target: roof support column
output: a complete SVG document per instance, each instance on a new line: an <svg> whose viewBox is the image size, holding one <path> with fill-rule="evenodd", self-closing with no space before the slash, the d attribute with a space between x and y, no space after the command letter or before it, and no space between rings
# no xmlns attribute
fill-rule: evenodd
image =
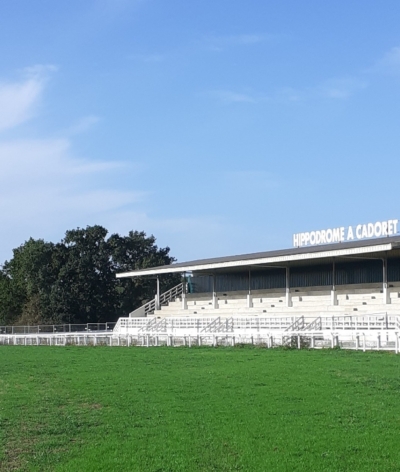
<svg viewBox="0 0 400 472"><path fill-rule="evenodd" d="M288 267L286 267L286 306L288 307L292 307L292 301L290 289L290 268Z"/></svg>
<svg viewBox="0 0 400 472"><path fill-rule="evenodd" d="M387 274L387 260L385 257L383 260L382 258L383 264L383 291L382 289L383 297L383 304L390 304L390 294L388 289Z"/></svg>
<svg viewBox="0 0 400 472"><path fill-rule="evenodd" d="M334 306L338 305L336 287L336 274L335 259L333 259L332 274L332 280L331 299L331 305Z"/></svg>
<svg viewBox="0 0 400 472"><path fill-rule="evenodd" d="M247 303L247 308L252 308L253 306L251 290L251 271L249 268L248 279L249 284L248 288Z"/></svg>
<svg viewBox="0 0 400 472"><path fill-rule="evenodd" d="M160 287L159 278L157 275L156 282L157 290L155 298L155 308L156 310L160 310Z"/></svg>
<svg viewBox="0 0 400 472"><path fill-rule="evenodd" d="M216 276L217 275L213 274L213 287L212 304L212 308L214 309L218 309L218 302L216 288Z"/></svg>
<svg viewBox="0 0 400 472"><path fill-rule="evenodd" d="M183 286L181 299L182 301L182 309L185 310L187 309L187 301L186 297L187 289L187 285L186 274L184 274L183 277Z"/></svg>

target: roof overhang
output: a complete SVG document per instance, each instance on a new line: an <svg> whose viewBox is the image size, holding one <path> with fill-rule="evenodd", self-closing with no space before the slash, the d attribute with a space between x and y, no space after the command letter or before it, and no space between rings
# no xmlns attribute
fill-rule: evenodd
<svg viewBox="0 0 400 472"><path fill-rule="evenodd" d="M221 258L224 260L213 259L174 264L165 266L139 270L117 274L117 278L129 278L176 273L195 272L210 272L225 269L248 269L252 267L263 266L289 266L291 262L300 261L313 261L314 263L319 260L323 263L332 258L359 257L366 257L369 255L378 257L379 253L384 254L388 251L398 247L398 241L383 243L382 240L373 244L348 247L339 244L326 247L320 245L320 250L313 248L307 251L307 248L303 248L297 252L290 250L280 252L274 251L265 253L255 254L251 254L240 256Z"/></svg>

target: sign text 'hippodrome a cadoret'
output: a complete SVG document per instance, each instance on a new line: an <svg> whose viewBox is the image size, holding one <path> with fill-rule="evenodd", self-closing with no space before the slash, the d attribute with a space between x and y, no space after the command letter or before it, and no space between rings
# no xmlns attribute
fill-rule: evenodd
<svg viewBox="0 0 400 472"><path fill-rule="evenodd" d="M393 219L391 220L381 221L373 223L361 224L356 226L340 227L330 229L299 233L293 235L293 247L299 247L312 245L336 243L355 240L378 237L391 236L397 234L398 219Z"/></svg>

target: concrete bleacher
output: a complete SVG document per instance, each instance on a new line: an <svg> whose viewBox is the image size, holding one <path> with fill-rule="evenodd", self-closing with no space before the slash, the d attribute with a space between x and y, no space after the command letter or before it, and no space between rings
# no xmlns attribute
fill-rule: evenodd
<svg viewBox="0 0 400 472"><path fill-rule="evenodd" d="M384 303L382 284L344 285L336 286L336 304L332 304L332 296L330 288L322 287L292 288L290 292L291 298L291 306L287 305L286 294L284 290L259 290L251 292L251 307L249 307L248 292L242 291L235 292L217 293L216 302L213 302L213 293L186 294L185 304L181 297L154 312L155 317L172 317L187 316L204 317L221 316L225 317L234 316L280 316L284 315L295 316L366 315L378 313L384 313L396 315L400 313L400 282L389 285L388 290L388 303Z"/></svg>

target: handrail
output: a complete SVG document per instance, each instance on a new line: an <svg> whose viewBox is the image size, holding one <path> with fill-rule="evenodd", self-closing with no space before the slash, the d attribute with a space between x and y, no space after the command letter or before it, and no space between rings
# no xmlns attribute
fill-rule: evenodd
<svg viewBox="0 0 400 472"><path fill-rule="evenodd" d="M161 294L159 302L161 307L166 305L170 302L175 301L183 292L183 283L180 283L167 291ZM156 309L156 296L155 299L151 300L135 310L129 313L129 317L147 316L153 314Z"/></svg>
<svg viewBox="0 0 400 472"><path fill-rule="evenodd" d="M47 325L29 325L21 326L17 325L9 326L0 326L0 334L20 334L61 333L87 332L102 331L112 331L113 329L119 322L107 322L105 323L89 323L81 324L75 323Z"/></svg>
<svg viewBox="0 0 400 472"><path fill-rule="evenodd" d="M292 325L285 329L285 331L292 331L303 330L305 325L304 318L304 316L301 316L294 321Z"/></svg>
<svg viewBox="0 0 400 472"><path fill-rule="evenodd" d="M313 330L321 330L322 328L322 324L321 317L319 317L304 327L304 330L308 331Z"/></svg>

